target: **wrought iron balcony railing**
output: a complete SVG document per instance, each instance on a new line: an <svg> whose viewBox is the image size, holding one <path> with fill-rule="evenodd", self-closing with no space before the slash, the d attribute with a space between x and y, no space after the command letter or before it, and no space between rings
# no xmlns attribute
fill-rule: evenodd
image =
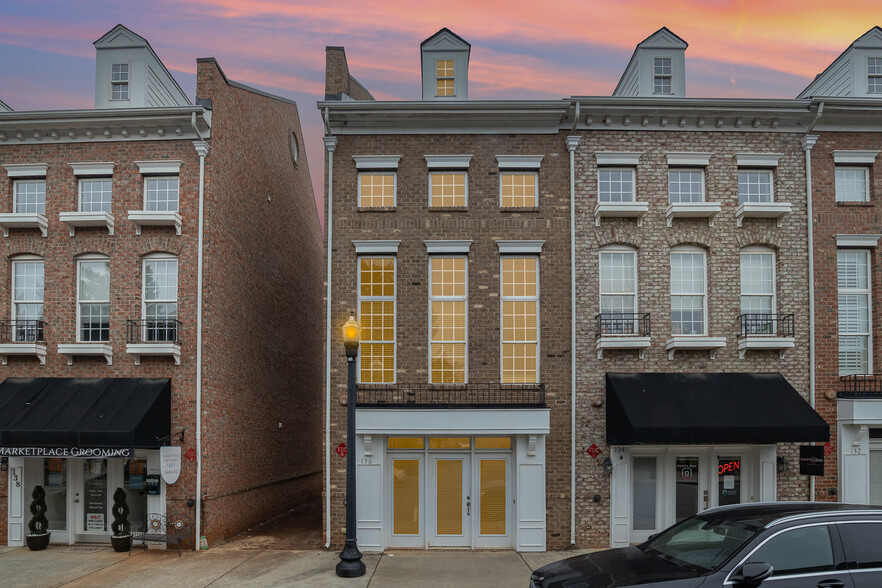
<svg viewBox="0 0 882 588"><path fill-rule="evenodd" d="M773 314L749 313L740 315L738 318L740 325L740 337L761 336L794 337L795 330L793 314Z"/></svg>
<svg viewBox="0 0 882 588"><path fill-rule="evenodd" d="M882 398L882 377L871 374L855 374L840 377L840 384L837 393L838 398L854 399L857 398Z"/></svg>
<svg viewBox="0 0 882 588"><path fill-rule="evenodd" d="M401 383L397 384L357 384L357 407L390 408L545 408L545 384L530 384L476 383L455 384Z"/></svg>
<svg viewBox="0 0 882 588"><path fill-rule="evenodd" d="M147 319L143 320L127 320L127 344L153 343L168 343L181 344L180 340L181 322L174 319Z"/></svg>
<svg viewBox="0 0 882 588"><path fill-rule="evenodd" d="M651 335L651 328L650 313L629 313L607 312L596 315L598 336L617 336L617 335L646 337Z"/></svg>
<svg viewBox="0 0 882 588"><path fill-rule="evenodd" d="M43 320L29 319L24 320L0 321L0 343L45 343L44 337L45 325Z"/></svg>

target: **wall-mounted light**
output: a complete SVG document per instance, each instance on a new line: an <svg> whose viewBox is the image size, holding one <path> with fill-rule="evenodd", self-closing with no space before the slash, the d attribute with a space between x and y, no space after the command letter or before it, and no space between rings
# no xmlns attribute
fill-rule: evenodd
<svg viewBox="0 0 882 588"><path fill-rule="evenodd" d="M4 457L0 458L0 471L8 471L8 459L7 457Z"/></svg>
<svg viewBox="0 0 882 588"><path fill-rule="evenodd" d="M603 463L604 473L607 475L611 475L613 472L613 465L609 457L605 457Z"/></svg>
<svg viewBox="0 0 882 588"><path fill-rule="evenodd" d="M778 473L782 474L788 471L789 465L787 459L782 456L777 456L777 469Z"/></svg>

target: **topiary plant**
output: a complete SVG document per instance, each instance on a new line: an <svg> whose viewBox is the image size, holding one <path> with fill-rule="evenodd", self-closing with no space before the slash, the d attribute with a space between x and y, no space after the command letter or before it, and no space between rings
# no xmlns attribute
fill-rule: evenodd
<svg viewBox="0 0 882 588"><path fill-rule="evenodd" d="M30 512L32 516L28 525L28 529L32 535L44 535L48 533L48 520L45 515L47 509L47 505L45 501L45 491L41 485L36 485L32 493L32 501L30 505Z"/></svg>
<svg viewBox="0 0 882 588"><path fill-rule="evenodd" d="M117 488L113 496L114 504L112 508L112 514L114 519L111 525L113 535L118 537L130 535L130 523L128 517L130 510L127 504L127 496L125 491L121 488Z"/></svg>

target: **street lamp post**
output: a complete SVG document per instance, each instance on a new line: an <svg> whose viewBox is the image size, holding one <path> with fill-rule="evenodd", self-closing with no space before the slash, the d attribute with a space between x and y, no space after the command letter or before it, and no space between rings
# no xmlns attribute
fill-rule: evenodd
<svg viewBox="0 0 882 588"><path fill-rule="evenodd" d="M336 574L341 577L358 577L365 574L365 565L362 559L362 555L357 546L356 531L356 489L355 448L356 366L356 359L358 354L360 326L352 314L343 326L343 339L346 352L348 370L347 381L347 418L346 505L346 534L345 545L339 556L340 560L336 567Z"/></svg>

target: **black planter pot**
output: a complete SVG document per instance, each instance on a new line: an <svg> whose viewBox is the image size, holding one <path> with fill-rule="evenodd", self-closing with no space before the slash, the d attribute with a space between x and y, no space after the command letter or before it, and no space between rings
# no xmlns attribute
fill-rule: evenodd
<svg viewBox="0 0 882 588"><path fill-rule="evenodd" d="M111 536L111 543L113 548L115 552L125 552L130 551L132 542L132 535L127 535L125 536Z"/></svg>
<svg viewBox="0 0 882 588"><path fill-rule="evenodd" d="M41 535L26 535L26 541L28 548L32 551L37 551L46 549L49 543L50 537L50 533L46 533Z"/></svg>

